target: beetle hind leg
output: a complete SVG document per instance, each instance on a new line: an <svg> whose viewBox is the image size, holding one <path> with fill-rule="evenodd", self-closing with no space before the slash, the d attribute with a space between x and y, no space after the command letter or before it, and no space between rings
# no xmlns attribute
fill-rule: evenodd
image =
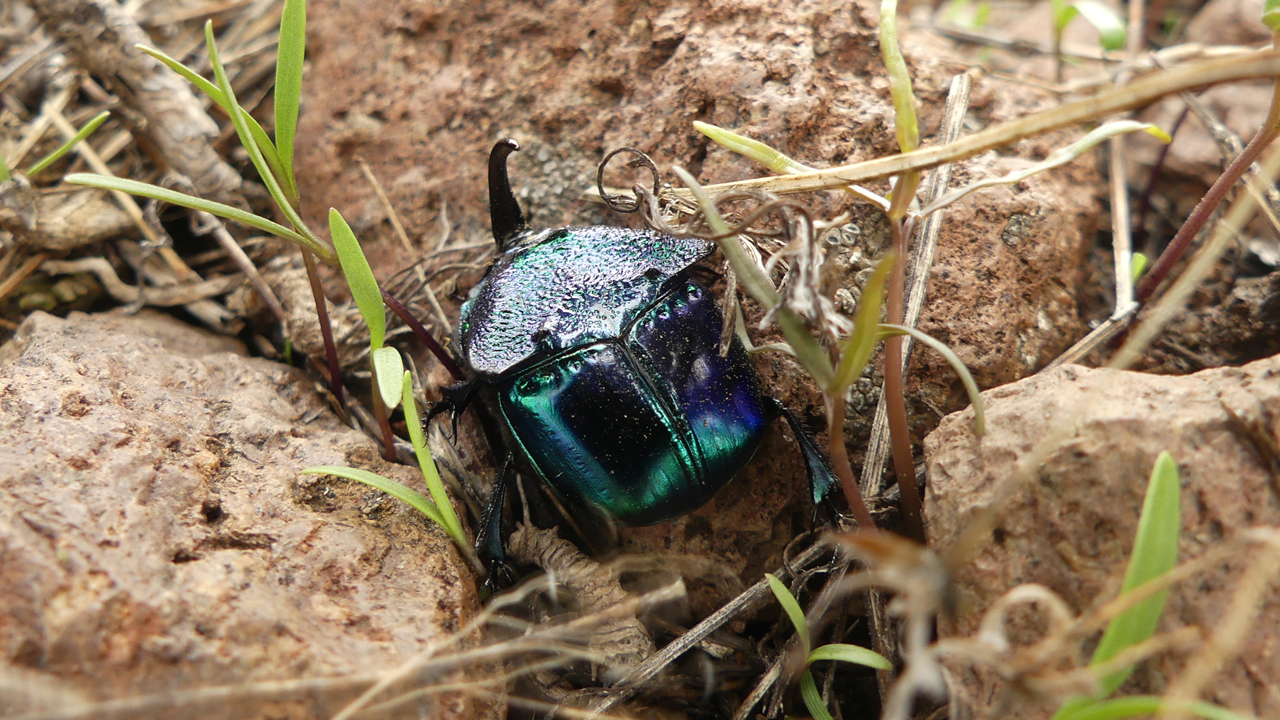
<svg viewBox="0 0 1280 720"><path fill-rule="evenodd" d="M504 511L506 490L515 474L513 457L509 455L493 488L492 494L481 521L481 527L476 539L475 548L481 560L488 569L488 574L482 585L491 595L504 588L513 585L516 579L515 573L508 562L503 541L505 530Z"/></svg>
<svg viewBox="0 0 1280 720"><path fill-rule="evenodd" d="M838 481L825 455L819 450L813 435L802 426L796 416L775 399L767 398L771 411L785 419L795 436L805 462L807 475L809 480L812 499L815 506L819 505Z"/></svg>

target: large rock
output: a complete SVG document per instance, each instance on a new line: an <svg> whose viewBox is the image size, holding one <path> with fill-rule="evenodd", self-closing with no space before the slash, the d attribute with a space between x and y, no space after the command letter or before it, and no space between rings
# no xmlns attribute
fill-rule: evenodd
<svg viewBox="0 0 1280 720"><path fill-rule="evenodd" d="M364 467L412 485L421 483L416 469L381 463L370 440L338 423L302 372L269 361L242 357L234 341L213 338L162 314L72 316L66 321L36 312L0 351L0 600L0 688L25 687L24 694L0 692L0 714L96 700L256 681L335 678L390 669L461 628L476 612L475 580L445 534L400 504L354 484L298 474L310 464L343 464ZM311 717L333 713L361 687L337 681L327 688L265 696L233 693L210 704L177 703L183 717ZM456 697L428 712L431 716L470 717L477 709Z"/></svg>
<svg viewBox="0 0 1280 720"><path fill-rule="evenodd" d="M925 442L929 479L926 506L930 546L950 552L977 512L998 507L998 523L985 544L954 570L962 613L939 624L946 637L972 635L984 610L1006 591L1022 583L1042 583L1081 612L1117 591L1132 545L1146 486L1156 455L1167 449L1179 464L1182 488L1179 561L1189 560L1255 526L1280 526L1277 441L1280 436L1280 356L1240 367L1211 370L1180 378L1065 366L986 393L988 430L980 440L973 437L971 409L949 416ZM1237 655L1206 686L1206 699L1261 718L1280 715L1280 607L1280 594L1273 585L1250 625L1252 629ZM1221 620L1253 552L1246 549L1173 588L1161 622L1162 630L1192 625L1211 631ZM985 718L1010 684L992 672L956 666L957 701L975 709ZM1169 653L1144 664L1127 683L1127 691L1159 693L1180 671L1185 656ZM1023 643L1036 636L1029 626L1018 626L1014 636Z"/></svg>

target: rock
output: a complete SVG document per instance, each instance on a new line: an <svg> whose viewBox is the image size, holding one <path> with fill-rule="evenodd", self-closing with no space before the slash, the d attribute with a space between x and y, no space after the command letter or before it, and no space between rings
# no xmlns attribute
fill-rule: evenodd
<svg viewBox="0 0 1280 720"><path fill-rule="evenodd" d="M926 510L930 546L949 553L978 510L1000 508L995 532L954 571L962 611L938 626L941 637L971 636L987 606L1010 589L1022 583L1040 583L1054 591L1079 613L1116 594L1130 553L1147 481L1157 454L1167 449L1179 465L1183 491L1179 562L1191 560L1251 527L1280 525L1277 440L1280 435L1280 356L1238 367L1209 370L1180 378L1064 366L985 393L987 401L987 433L978 441L972 433L972 410L950 415L925 441L928 475ZM1251 625L1251 634L1226 667L1207 684L1205 699L1257 717L1273 717L1280 713L1280 700L1272 690L1280 681L1280 595L1273 584ZM1247 549L1172 589L1160 626L1165 631L1192 624L1208 631L1218 624L1253 553ZM976 710L976 717L990 716L1008 685L987 668L975 672L963 664L951 664L958 682L952 700ZM1178 673L1186 656L1168 653L1142 664L1124 687L1126 692L1160 693ZM1023 643L1038 637L1033 624L1015 624L1014 639ZM1054 708L1046 706L1041 713L1021 717L1048 717ZM1043 458L1031 455L1043 443Z"/></svg>
<svg viewBox="0 0 1280 720"><path fill-rule="evenodd" d="M1210 0L1196 14L1186 26L1185 41L1213 45L1236 45L1257 46L1270 42L1271 34L1261 20L1265 5L1264 0Z"/></svg>
<svg viewBox="0 0 1280 720"><path fill-rule="evenodd" d="M1180 178L1192 180L1184 186L1167 189L1164 194L1178 201L1172 212L1176 217L1186 217L1205 190L1215 181L1227 162L1209 130L1193 116L1182 124L1164 160L1163 178L1166 186ZM1242 45L1259 47L1271 41L1270 33L1260 20L1264 6L1263 0L1210 0L1192 18L1186 29L1185 41L1213 45ZM1263 79L1207 88L1196 94L1206 107L1231 131L1247 143L1265 120L1271 101L1273 84ZM1180 98L1173 96L1162 100L1139 113L1140 120L1154 123L1167 131L1171 130L1186 106ZM1165 146L1150 136L1135 136L1133 162L1148 168L1155 162Z"/></svg>
<svg viewBox="0 0 1280 720"><path fill-rule="evenodd" d="M183 717L297 718L330 715L366 686L339 679L390 670L464 626L477 612L475 580L444 532L399 503L357 484L298 473L303 467L330 463L364 467L413 486L422 483L416 469L380 462L372 441L338 423L302 372L271 362L243 357L237 343L192 329L167 315L145 311L135 316L73 314L65 321L39 312L30 316L0 353L0 545L0 709L7 714L65 705L76 697L96 701L251 682L335 678L330 684L275 694L232 693L203 703L178 699L165 707ZM432 717L474 717L485 708L455 695L430 706Z"/></svg>

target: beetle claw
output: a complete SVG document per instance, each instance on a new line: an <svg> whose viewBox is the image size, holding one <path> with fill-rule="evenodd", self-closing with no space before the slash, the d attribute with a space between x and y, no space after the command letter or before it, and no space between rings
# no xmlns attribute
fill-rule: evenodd
<svg viewBox="0 0 1280 720"><path fill-rule="evenodd" d="M444 400L433 404L429 407L423 420L423 426L427 427L434 418L446 412L450 413L452 433L451 440L457 437L457 418L469 405L479 387L480 383L475 377L441 389Z"/></svg>

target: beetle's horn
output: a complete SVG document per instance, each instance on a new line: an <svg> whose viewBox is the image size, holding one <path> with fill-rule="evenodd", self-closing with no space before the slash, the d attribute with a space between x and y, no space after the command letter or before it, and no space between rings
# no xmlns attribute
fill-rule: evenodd
<svg viewBox="0 0 1280 720"><path fill-rule="evenodd" d="M505 250L508 241L527 228L519 205L512 191L508 178L506 162L509 155L521 148L514 139L507 138L497 142L490 153L488 173L491 221L494 238L499 251Z"/></svg>

